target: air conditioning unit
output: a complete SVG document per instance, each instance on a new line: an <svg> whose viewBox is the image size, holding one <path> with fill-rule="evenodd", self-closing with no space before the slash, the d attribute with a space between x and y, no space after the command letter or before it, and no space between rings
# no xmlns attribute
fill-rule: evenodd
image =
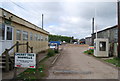
<svg viewBox="0 0 120 81"><path fill-rule="evenodd" d="M108 44L109 46L108 42L109 44L108 39L100 38L96 38L98 39L94 39L94 56L99 57L109 57L109 52L108 54L109 50L108 52L109 49L108 46L109 48Z"/></svg>

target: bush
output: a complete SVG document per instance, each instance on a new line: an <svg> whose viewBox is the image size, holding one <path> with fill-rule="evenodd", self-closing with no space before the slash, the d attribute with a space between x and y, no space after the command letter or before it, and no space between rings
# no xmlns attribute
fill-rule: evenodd
<svg viewBox="0 0 120 81"><path fill-rule="evenodd" d="M91 55L94 53L94 50L92 49L88 50L83 52Z"/></svg>
<svg viewBox="0 0 120 81"><path fill-rule="evenodd" d="M94 50L90 49L89 51L88 49L88 54L93 54Z"/></svg>
<svg viewBox="0 0 120 81"><path fill-rule="evenodd" d="M88 53L88 49L87 51L84 51L84 53Z"/></svg>
<svg viewBox="0 0 120 81"><path fill-rule="evenodd" d="M48 49L48 53L47 56L50 57L54 56L55 55L55 51L51 49Z"/></svg>
<svg viewBox="0 0 120 81"><path fill-rule="evenodd" d="M59 53L59 51L57 49L53 51L55 51L55 53Z"/></svg>

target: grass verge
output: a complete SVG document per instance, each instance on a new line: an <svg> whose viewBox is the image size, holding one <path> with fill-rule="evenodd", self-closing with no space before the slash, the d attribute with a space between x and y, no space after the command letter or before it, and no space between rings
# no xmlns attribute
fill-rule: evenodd
<svg viewBox="0 0 120 81"><path fill-rule="evenodd" d="M111 59L103 60L114 65L118 67L120 67L120 58L115 58Z"/></svg>
<svg viewBox="0 0 120 81"><path fill-rule="evenodd" d="M45 72L46 68L46 66L43 62L47 60L49 58L48 57L44 58L44 59L40 61L39 68L38 70L37 70L33 68L29 68L22 73L17 76L17 79L23 79L25 81L35 81L33 80L37 79L36 74L37 72L37 76L41 76L38 78L41 79L41 78L46 76Z"/></svg>
<svg viewBox="0 0 120 81"><path fill-rule="evenodd" d="M39 66L38 70L34 69L30 69L30 68L26 70L22 73L18 75L16 79L21 80L21 79L25 81L36 81L36 79L41 79L47 76L47 72L49 72L47 70L49 66L44 62L47 62L49 59L50 58L52 57L56 54L54 50L49 49L48 52L47 56L39 62ZM37 76L36 74L37 72Z"/></svg>
<svg viewBox="0 0 120 81"><path fill-rule="evenodd" d="M112 64L116 66L116 67L120 67L120 58L114 58L112 59L108 59L104 60L104 61ZM90 55L95 56L93 55L94 51L95 50L89 49L91 50L84 51L84 53ZM97 57L96 56L96 58L97 58Z"/></svg>
<svg viewBox="0 0 120 81"><path fill-rule="evenodd" d="M93 49L89 49L91 50L84 51L84 53L89 55L93 55L94 51Z"/></svg>

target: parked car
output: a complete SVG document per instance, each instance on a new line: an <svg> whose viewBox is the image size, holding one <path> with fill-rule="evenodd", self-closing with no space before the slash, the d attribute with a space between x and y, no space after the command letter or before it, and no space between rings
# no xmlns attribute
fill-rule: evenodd
<svg viewBox="0 0 120 81"><path fill-rule="evenodd" d="M59 41L50 41L49 44L53 43L57 43L57 45L61 45L61 42Z"/></svg>
<svg viewBox="0 0 120 81"><path fill-rule="evenodd" d="M58 44L56 43L50 43L50 49L56 49L57 51L58 47Z"/></svg>

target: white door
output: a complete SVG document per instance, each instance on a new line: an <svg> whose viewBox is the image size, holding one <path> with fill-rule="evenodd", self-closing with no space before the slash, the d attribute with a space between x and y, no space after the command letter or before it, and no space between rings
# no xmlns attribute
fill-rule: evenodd
<svg viewBox="0 0 120 81"><path fill-rule="evenodd" d="M2 46L3 48L2 42L0 39L0 57L2 53Z"/></svg>
<svg viewBox="0 0 120 81"><path fill-rule="evenodd" d="M2 40L0 40L0 46L1 44L0 53L1 54L6 50L4 49L8 49L13 46L13 27L12 27L8 25L2 25ZM10 53L14 51L12 50L11 50Z"/></svg>
<svg viewBox="0 0 120 81"><path fill-rule="evenodd" d="M5 26L2 24L0 24L0 56L2 54L3 50L3 44L2 46L4 39L5 41Z"/></svg>

